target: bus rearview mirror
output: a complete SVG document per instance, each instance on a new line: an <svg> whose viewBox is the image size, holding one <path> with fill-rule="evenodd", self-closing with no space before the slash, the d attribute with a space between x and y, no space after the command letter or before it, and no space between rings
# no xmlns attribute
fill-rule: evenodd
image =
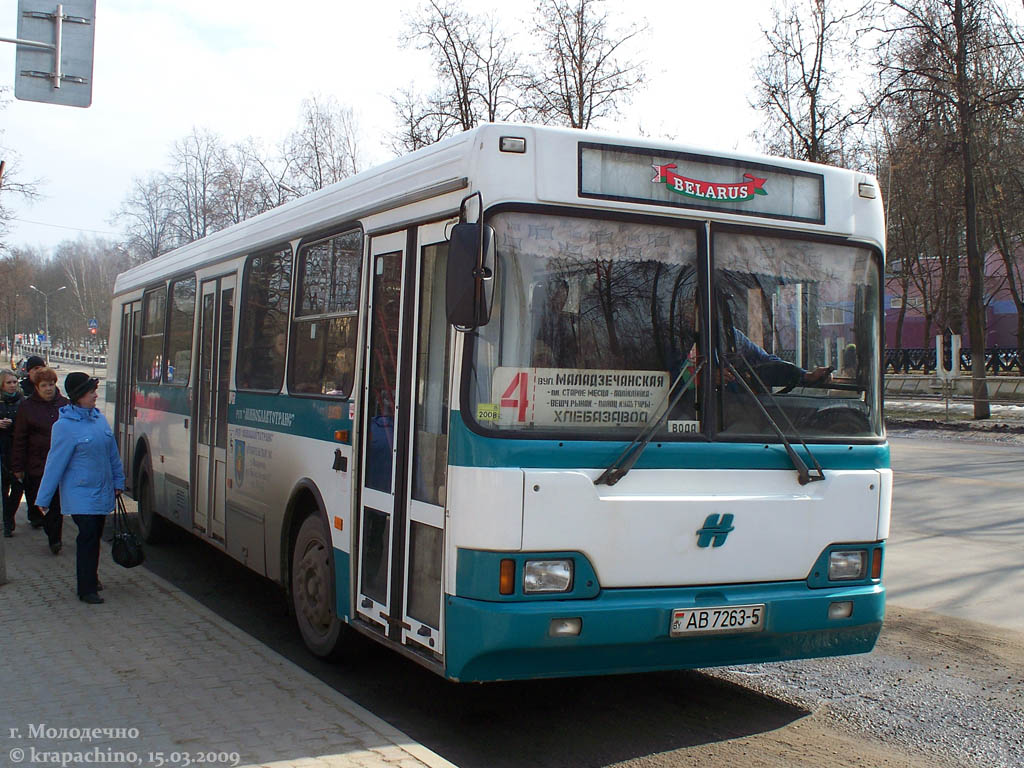
<svg viewBox="0 0 1024 768"><path fill-rule="evenodd" d="M457 328L466 330L486 325L489 320L493 294L495 269L494 232L492 228L478 223L459 223L452 228L449 247L446 282L446 309L449 323Z"/></svg>

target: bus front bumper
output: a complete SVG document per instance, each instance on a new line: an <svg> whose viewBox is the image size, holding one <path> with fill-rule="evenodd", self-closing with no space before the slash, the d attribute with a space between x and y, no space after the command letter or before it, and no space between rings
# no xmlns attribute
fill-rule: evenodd
<svg viewBox="0 0 1024 768"><path fill-rule="evenodd" d="M854 586L812 589L802 582L688 588L605 589L594 599L495 602L446 596L446 676L457 681L483 681L641 672L775 661L870 652L876 641L884 618L885 587L880 583ZM739 606L765 604L763 631L670 637L671 617L675 609ZM549 636L552 619L581 618L582 626L579 636ZM846 618L829 618L831 603L852 601L852 613Z"/></svg>

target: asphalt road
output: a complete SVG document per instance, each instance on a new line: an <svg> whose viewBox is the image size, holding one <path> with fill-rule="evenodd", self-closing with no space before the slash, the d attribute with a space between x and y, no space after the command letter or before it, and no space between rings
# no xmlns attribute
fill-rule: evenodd
<svg viewBox="0 0 1024 768"><path fill-rule="evenodd" d="M256 638L451 761L463 767L621 766L651 768L685 765L816 766L825 765L1020 767L1024 753L1024 636L1019 629L1024 524L1019 508L1022 446L920 436L892 438L896 489L885 576L891 595L886 625L876 650L870 655L702 671L480 685L453 685L365 639L340 663L325 663L308 655L277 587L216 550L183 533L168 545L148 548L146 566Z"/></svg>
<svg viewBox="0 0 1024 768"><path fill-rule="evenodd" d="M1024 720L1024 635L955 618L992 618L1011 628L1020 618L1012 593L1021 578L1021 517L1015 505L1023 481L1013 482L1022 447L919 439L893 439L897 497L885 572L892 598L880 645L872 655L717 670L483 685L452 685L393 653L358 637L353 652L340 663L325 663L308 655L277 588L212 548L184 534L167 546L149 547L146 565L250 634L459 766L603 766L620 763L631 768L747 762L770 766L817 766L840 754L869 765L1015 766L1024 750L1019 724ZM917 606L943 611L947 615L919 612Z"/></svg>
<svg viewBox="0 0 1024 768"><path fill-rule="evenodd" d="M895 482L891 530L886 552L885 575L889 602L1024 632L1024 612L1019 601L1024 591L1024 443L967 440L948 434L920 438L890 437Z"/></svg>

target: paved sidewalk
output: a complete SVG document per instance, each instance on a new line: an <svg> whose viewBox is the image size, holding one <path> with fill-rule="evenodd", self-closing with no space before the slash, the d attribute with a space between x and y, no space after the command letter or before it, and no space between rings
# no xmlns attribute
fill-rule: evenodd
<svg viewBox="0 0 1024 768"><path fill-rule="evenodd" d="M101 553L100 572L106 604L89 607L75 596L75 524L66 517L63 553L54 557L47 548L45 534L25 524L23 506L14 538L4 540L9 582L0 587L0 633L3 643L0 671L0 766L105 764L117 768L128 765L197 766L247 765L313 768L454 768L451 764L208 610L143 567L127 570L113 564L107 543ZM133 729L126 736L105 729Z"/></svg>

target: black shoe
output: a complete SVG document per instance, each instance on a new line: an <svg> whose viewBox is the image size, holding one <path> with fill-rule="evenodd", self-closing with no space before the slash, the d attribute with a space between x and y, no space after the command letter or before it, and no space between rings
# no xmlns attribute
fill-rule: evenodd
<svg viewBox="0 0 1024 768"><path fill-rule="evenodd" d="M12 538L13 536L13 530L4 530L3 534L4 538Z"/></svg>
<svg viewBox="0 0 1024 768"><path fill-rule="evenodd" d="M58 541L54 542L50 542L49 546L50 550L54 555L58 555L62 548L62 542Z"/></svg>
<svg viewBox="0 0 1024 768"><path fill-rule="evenodd" d="M42 520L30 520L30 524L33 529L39 529L43 527L44 523Z"/></svg>
<svg viewBox="0 0 1024 768"><path fill-rule="evenodd" d="M80 601L90 604L101 604L105 602L104 599L94 592L89 594L79 596Z"/></svg>

